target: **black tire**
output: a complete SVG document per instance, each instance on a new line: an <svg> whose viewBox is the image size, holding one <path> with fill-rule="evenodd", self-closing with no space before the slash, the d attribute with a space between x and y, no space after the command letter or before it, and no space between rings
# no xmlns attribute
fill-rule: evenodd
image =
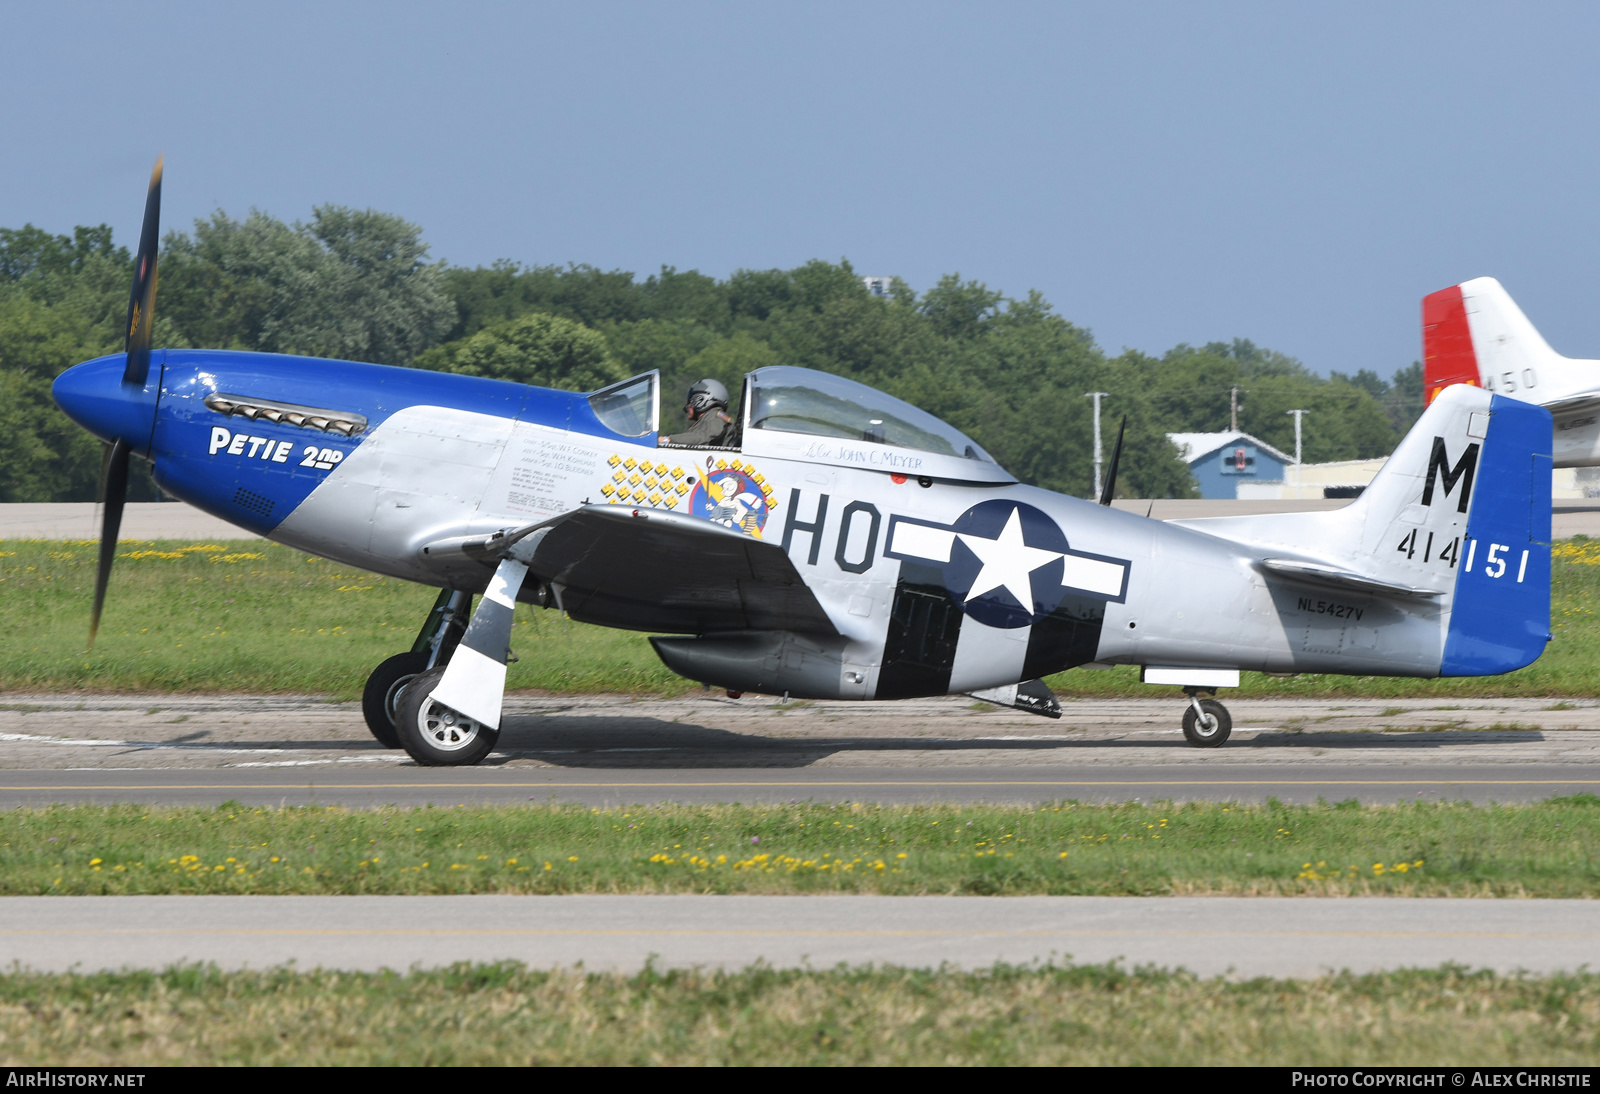
<svg viewBox="0 0 1600 1094"><path fill-rule="evenodd" d="M363 715L370 732L384 748L401 748L401 743L395 727L394 715L399 695L404 686L427 668L428 653L405 652L385 660L370 675L364 689L362 704Z"/></svg>
<svg viewBox="0 0 1600 1094"><path fill-rule="evenodd" d="M1213 699L1200 699L1200 705L1209 717L1214 720L1214 728L1202 725L1192 703L1185 711L1183 718L1183 734L1194 747L1208 748L1219 747L1226 742L1231 732L1231 716L1223 704Z"/></svg>
<svg viewBox="0 0 1600 1094"><path fill-rule="evenodd" d="M500 729L487 727L433 701L432 695L442 679L445 669L439 666L418 675L400 693L396 711L396 727L401 745L411 757L423 766L466 766L478 763L491 752L498 740Z"/></svg>

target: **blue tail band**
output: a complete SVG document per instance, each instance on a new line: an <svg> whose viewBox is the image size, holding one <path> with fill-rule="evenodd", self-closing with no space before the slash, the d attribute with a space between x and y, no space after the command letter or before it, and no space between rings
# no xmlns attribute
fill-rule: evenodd
<svg viewBox="0 0 1600 1094"><path fill-rule="evenodd" d="M1441 667L1441 676L1494 675L1524 667L1539 657L1550 638L1552 418L1545 408L1493 395L1490 407L1491 416L1473 488L1468 523Z"/></svg>

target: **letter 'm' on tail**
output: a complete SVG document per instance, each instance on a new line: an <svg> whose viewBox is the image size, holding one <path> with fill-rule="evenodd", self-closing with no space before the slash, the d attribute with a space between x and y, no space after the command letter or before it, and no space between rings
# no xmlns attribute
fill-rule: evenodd
<svg viewBox="0 0 1600 1094"><path fill-rule="evenodd" d="M1509 398L1548 405L1569 399L1582 392L1600 389L1600 361L1571 359L1556 354L1496 279L1484 276L1425 296L1422 305L1424 379L1427 402L1451 384L1470 384Z"/></svg>

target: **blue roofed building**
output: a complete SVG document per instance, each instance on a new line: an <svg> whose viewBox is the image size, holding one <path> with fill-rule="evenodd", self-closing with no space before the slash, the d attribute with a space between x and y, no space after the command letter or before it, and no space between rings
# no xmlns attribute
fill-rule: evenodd
<svg viewBox="0 0 1600 1094"><path fill-rule="evenodd" d="M1235 499L1240 497L1239 485L1261 482L1284 482L1286 468L1295 465L1292 457L1248 434L1237 431L1210 433L1168 433L1168 438L1177 446L1199 487L1201 497L1211 499Z"/></svg>

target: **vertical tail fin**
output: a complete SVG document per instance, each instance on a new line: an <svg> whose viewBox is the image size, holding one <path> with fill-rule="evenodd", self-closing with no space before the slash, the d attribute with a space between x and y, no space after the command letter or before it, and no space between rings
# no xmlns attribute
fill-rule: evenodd
<svg viewBox="0 0 1600 1094"><path fill-rule="evenodd" d="M1361 553L1368 557L1354 564L1365 573L1420 589L1436 590L1446 617L1439 672L1441 676L1494 675L1526 666L1541 655L1550 637L1550 597L1553 427L1550 413L1541 406L1459 385L1441 392L1348 513L1365 523Z"/></svg>
<svg viewBox="0 0 1600 1094"><path fill-rule="evenodd" d="M1528 664L1541 654L1549 637L1552 418L1543 407L1457 385L1440 393L1359 499L1343 512L1363 525L1360 545L1346 548L1351 568L1379 579L1433 593L1447 618L1440 675L1486 675L1510 671Z"/></svg>
<svg viewBox="0 0 1600 1094"><path fill-rule="evenodd" d="M1549 640L1553 418L1546 408L1459 384L1442 390L1360 497L1345 508L1331 511L1197 519L1177 523L1252 546L1262 558L1259 566L1271 576L1341 589L1356 604L1378 598L1396 614L1389 625L1407 636L1405 649L1391 649L1384 663L1423 675L1470 676L1509 672L1535 661Z"/></svg>
<svg viewBox="0 0 1600 1094"><path fill-rule="evenodd" d="M1520 401L1546 403L1570 396L1576 389L1600 387L1600 362L1570 360L1552 349L1496 279L1485 276L1427 295L1423 301L1424 391L1429 402L1445 387L1458 383L1472 384Z"/></svg>
<svg viewBox="0 0 1600 1094"><path fill-rule="evenodd" d="M1362 525L1360 545L1347 548L1346 564L1364 574L1431 594L1441 611L1444 632L1438 671L1439 676L1479 676L1506 673L1530 664L1542 654L1550 637L1550 601L1553 425L1550 413L1542 406L1457 385L1440 392L1361 497L1342 513Z"/></svg>

